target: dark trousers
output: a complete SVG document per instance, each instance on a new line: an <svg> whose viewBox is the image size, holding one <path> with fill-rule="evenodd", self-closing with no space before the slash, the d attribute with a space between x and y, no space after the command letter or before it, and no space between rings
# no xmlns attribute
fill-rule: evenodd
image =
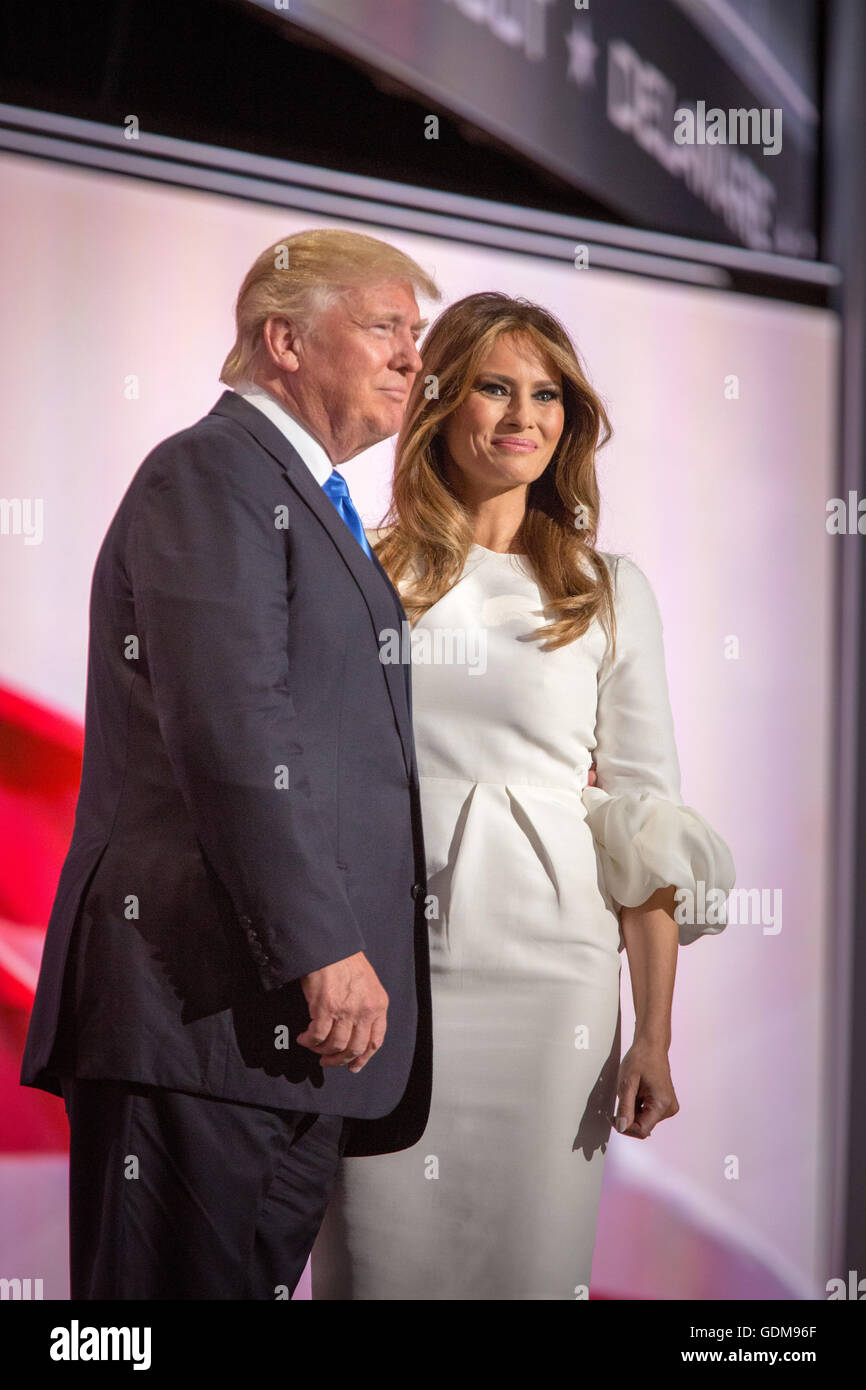
<svg viewBox="0 0 866 1390"><path fill-rule="evenodd" d="M342 1117L260 1108L125 1082L64 1078L62 1084L70 1130L70 1266L72 1299L287 1299L299 1281L325 1211L350 1125Z"/></svg>

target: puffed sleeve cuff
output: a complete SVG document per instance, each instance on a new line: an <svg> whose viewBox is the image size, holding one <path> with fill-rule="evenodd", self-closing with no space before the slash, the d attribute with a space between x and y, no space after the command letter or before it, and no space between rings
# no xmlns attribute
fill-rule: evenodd
<svg viewBox="0 0 866 1390"><path fill-rule="evenodd" d="M639 907L660 887L672 885L681 890L673 913L679 925L679 945L686 946L703 934L719 934L727 923L725 900L735 882L735 869L729 847L696 810L648 792L611 795L595 785L583 789L582 795L608 895L618 907Z"/></svg>

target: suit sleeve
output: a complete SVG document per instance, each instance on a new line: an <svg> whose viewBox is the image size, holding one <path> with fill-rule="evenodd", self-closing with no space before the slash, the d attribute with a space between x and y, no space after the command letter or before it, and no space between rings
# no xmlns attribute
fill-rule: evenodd
<svg viewBox="0 0 866 1390"><path fill-rule="evenodd" d="M263 987L272 989L366 948L326 829L318 812L305 757L304 733L294 707L288 653L290 572L284 531L275 524L276 509L287 497L266 474L251 465L249 455L224 434L199 432L169 441L158 454L138 496L130 537L130 570L138 630L164 744L199 839L212 868L228 891Z"/></svg>
<svg viewBox="0 0 866 1390"><path fill-rule="evenodd" d="M599 674L595 757L598 785L584 788L582 796L610 898L619 906L639 907L659 888L672 885L688 894L677 907L680 945L689 944L702 934L717 934L725 926L724 899L735 882L735 870L728 846L698 811L682 803L680 773L666 672L661 615L647 576L627 556L616 557L614 578L617 637L615 658L606 657ZM719 908L698 922L687 904L704 901L712 892Z"/></svg>

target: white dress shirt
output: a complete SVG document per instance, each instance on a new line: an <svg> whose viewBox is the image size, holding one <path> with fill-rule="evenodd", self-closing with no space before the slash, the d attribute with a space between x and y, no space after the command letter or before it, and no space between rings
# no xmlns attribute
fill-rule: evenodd
<svg viewBox="0 0 866 1390"><path fill-rule="evenodd" d="M319 484L323 486L330 476L334 467L325 449L298 421L283 405L262 386L251 382L240 382L233 390L263 412L277 427L295 448Z"/></svg>

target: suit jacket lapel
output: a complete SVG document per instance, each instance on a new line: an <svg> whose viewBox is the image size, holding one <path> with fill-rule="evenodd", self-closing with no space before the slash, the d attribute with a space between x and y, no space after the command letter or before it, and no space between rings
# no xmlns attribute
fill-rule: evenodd
<svg viewBox="0 0 866 1390"><path fill-rule="evenodd" d="M328 534L359 588L368 610L377 646L380 631L396 628L402 648L404 612L397 593L374 554L372 565L354 536L295 449L275 425L258 409L233 391L225 391L210 413L228 416L244 427L251 435L279 464L292 488L298 493ZM408 668L401 674L403 663L380 663L401 741L407 775L411 775L414 759L412 753L410 674Z"/></svg>

